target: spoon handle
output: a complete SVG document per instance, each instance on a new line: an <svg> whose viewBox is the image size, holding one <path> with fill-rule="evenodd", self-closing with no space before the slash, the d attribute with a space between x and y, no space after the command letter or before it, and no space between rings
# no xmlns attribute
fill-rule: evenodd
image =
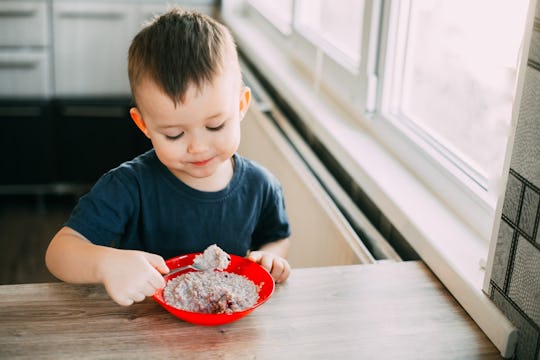
<svg viewBox="0 0 540 360"><path fill-rule="evenodd" d="M187 265L182 267L176 268L172 270L168 273L163 276L169 276L188 269L193 269L198 271L201 270L191 265Z"/></svg>

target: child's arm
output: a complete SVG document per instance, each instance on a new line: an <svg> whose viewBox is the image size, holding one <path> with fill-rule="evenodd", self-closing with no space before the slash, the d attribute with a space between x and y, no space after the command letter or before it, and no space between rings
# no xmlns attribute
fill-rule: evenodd
<svg viewBox="0 0 540 360"><path fill-rule="evenodd" d="M269 271L274 279L277 283L284 282L289 277L291 270L289 263L286 259L290 243L289 239L287 238L265 244L259 249L255 251L251 251L248 258L258 263Z"/></svg>
<svg viewBox="0 0 540 360"><path fill-rule="evenodd" d="M120 305L130 305L134 302L142 301L147 296L151 296L156 290L165 286L165 282L161 274L167 273L169 270L162 257L141 251L129 250L122 250L93 244L83 236L69 227L64 227L54 236L46 252L46 263L50 272L61 280L72 283L103 283L110 297Z"/></svg>

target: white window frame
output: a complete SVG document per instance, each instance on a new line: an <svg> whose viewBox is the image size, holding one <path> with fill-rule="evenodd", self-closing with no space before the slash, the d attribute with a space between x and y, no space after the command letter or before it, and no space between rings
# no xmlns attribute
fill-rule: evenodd
<svg viewBox="0 0 540 360"><path fill-rule="evenodd" d="M424 182L435 193L443 199L458 216L466 223L479 233L488 245L493 230L495 210L501 184L495 181L489 182L473 169L426 136L414 126L408 126L406 121L397 121L388 114L392 105L389 101L389 92L393 91L394 86L391 82L393 78L391 71L393 61L396 57L391 54L387 54L387 50L395 48L397 33L392 33L389 22L397 21L396 5L402 5L401 2L385 2L383 17L386 21L381 38L381 51L378 78L383 85L377 88L377 112L374 117L372 128L392 152L399 155L401 161Z"/></svg>
<svg viewBox="0 0 540 360"><path fill-rule="evenodd" d="M315 45L314 37L309 31L294 24L294 13L292 28L289 32L285 32L278 28L274 28L266 16L260 14L257 7L247 6L242 10L251 17L257 19L264 33L276 40L281 45L281 51L287 53L293 66L298 67L298 73L303 75L315 92L327 96L331 96L350 112L358 115L364 113L366 106L365 100L367 96L368 82L368 75L364 70L368 64L368 49L371 41L368 30L371 25L370 6L370 1L368 0L363 22L361 55L358 66L346 58L339 50L328 44Z"/></svg>
<svg viewBox="0 0 540 360"><path fill-rule="evenodd" d="M360 62L358 66L348 61L331 46L316 46L309 33L293 24L289 32L276 31L271 25L264 28L265 33L283 37L279 43L283 44L282 51L290 55L290 60L308 82L318 96L329 96L351 115L376 134L379 139L390 151L399 156L401 161L436 193L443 198L456 213L484 239L487 246L492 231L495 209L500 183L477 182L478 176L469 176L474 170L463 163L456 163L456 158L433 146L434 144L412 128L404 126L403 122L393 121L379 109L389 108L383 100L389 98L382 93L389 88L388 84L381 85L385 77L385 69L390 68L389 64L377 59L393 59L386 56L387 45L394 40L393 35L388 32L388 23L382 24L383 31L379 38L380 19L388 19L391 15L391 2L385 2L384 9L381 0L366 0L362 33ZM248 6L245 11L255 18L259 17L264 22L268 20L254 8ZM469 168L467 173L459 169Z"/></svg>
<svg viewBox="0 0 540 360"><path fill-rule="evenodd" d="M332 86L308 73L296 56L290 56L294 52L306 52L308 60L316 61L316 52L301 42L300 36L284 36L269 25L255 10L245 6L244 0L224 0L221 7L224 20L232 30L239 45L261 72L270 74L267 79L302 119L308 119L310 128L410 243L420 256L504 355L511 356L516 342L516 329L486 295L482 290L484 280L491 272L490 260L486 273L485 264L490 244L492 249L497 237L498 222L494 221L501 206L498 200L503 194L505 179L500 178L497 184L488 184L494 190L490 193L479 193L473 189L478 185L461 171L452 172L439 164L450 161L438 152L429 153L429 148L410 140L417 134L402 135L404 131L411 131L391 121L381 121L381 113L374 110L382 107L379 82L384 80L384 63L376 60L385 58L386 41L391 40L388 31L389 1L382 8L380 0L366 1L365 16L376 18L380 13L383 23L381 35L372 30L377 24L366 21L363 33L361 65L356 78L349 73L346 79L342 74L338 84L346 96L336 95ZM534 16L531 4L529 8L524 45L529 43ZM325 55L322 74L333 74L333 66L340 66L335 60ZM376 48L380 43L382 52L377 56L367 50ZM350 94L351 88L358 94L358 98ZM516 94L515 103L519 104L520 95ZM447 194L446 199L441 199L440 194Z"/></svg>
<svg viewBox="0 0 540 360"><path fill-rule="evenodd" d="M250 7L257 10L264 17L278 30L285 36L289 35L292 31L293 20L294 16L294 12L292 8L290 10L292 14L291 17L291 22L283 21L283 19L268 8L267 4L268 4L267 0L248 0ZM291 3L295 3L292 0Z"/></svg>

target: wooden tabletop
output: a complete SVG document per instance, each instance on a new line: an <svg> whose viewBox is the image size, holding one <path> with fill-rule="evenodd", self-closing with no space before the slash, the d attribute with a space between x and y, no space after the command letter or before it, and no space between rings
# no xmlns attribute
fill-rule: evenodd
<svg viewBox="0 0 540 360"><path fill-rule="evenodd" d="M295 269L287 283L278 286L269 301L243 319L225 326L208 327L189 324L172 316L151 299L128 307L122 307L112 302L101 286L57 283L9 285L0 286L0 359L78 359L82 358L157 359L398 359L500 359L499 352L421 261L364 265Z"/></svg>

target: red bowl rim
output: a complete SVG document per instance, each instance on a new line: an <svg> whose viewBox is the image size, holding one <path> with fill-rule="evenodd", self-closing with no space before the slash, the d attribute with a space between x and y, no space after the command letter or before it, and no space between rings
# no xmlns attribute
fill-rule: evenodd
<svg viewBox="0 0 540 360"><path fill-rule="evenodd" d="M266 302L273 294L275 290L275 283L269 272L259 264L247 258L230 254L231 262L228 268L222 271L226 271L237 262L248 262L256 265L268 275L268 285L266 285L266 281L262 282L265 286L270 286L271 288L263 299L259 298L255 304L249 308L244 310L230 313L217 314L201 313L183 310L172 306L166 303L163 297L163 289L159 289L152 297L158 303L169 312L173 315L185 321L200 325L222 325L239 319L246 316L258 307ZM192 258L203 252L198 252L177 256L166 260L166 263L171 270L175 269L170 266L179 260ZM189 269L173 274L170 278L166 275L164 276L167 282L172 279L180 275L194 270ZM197 317L197 321L190 321L192 317ZM255 284L258 286L261 282Z"/></svg>

